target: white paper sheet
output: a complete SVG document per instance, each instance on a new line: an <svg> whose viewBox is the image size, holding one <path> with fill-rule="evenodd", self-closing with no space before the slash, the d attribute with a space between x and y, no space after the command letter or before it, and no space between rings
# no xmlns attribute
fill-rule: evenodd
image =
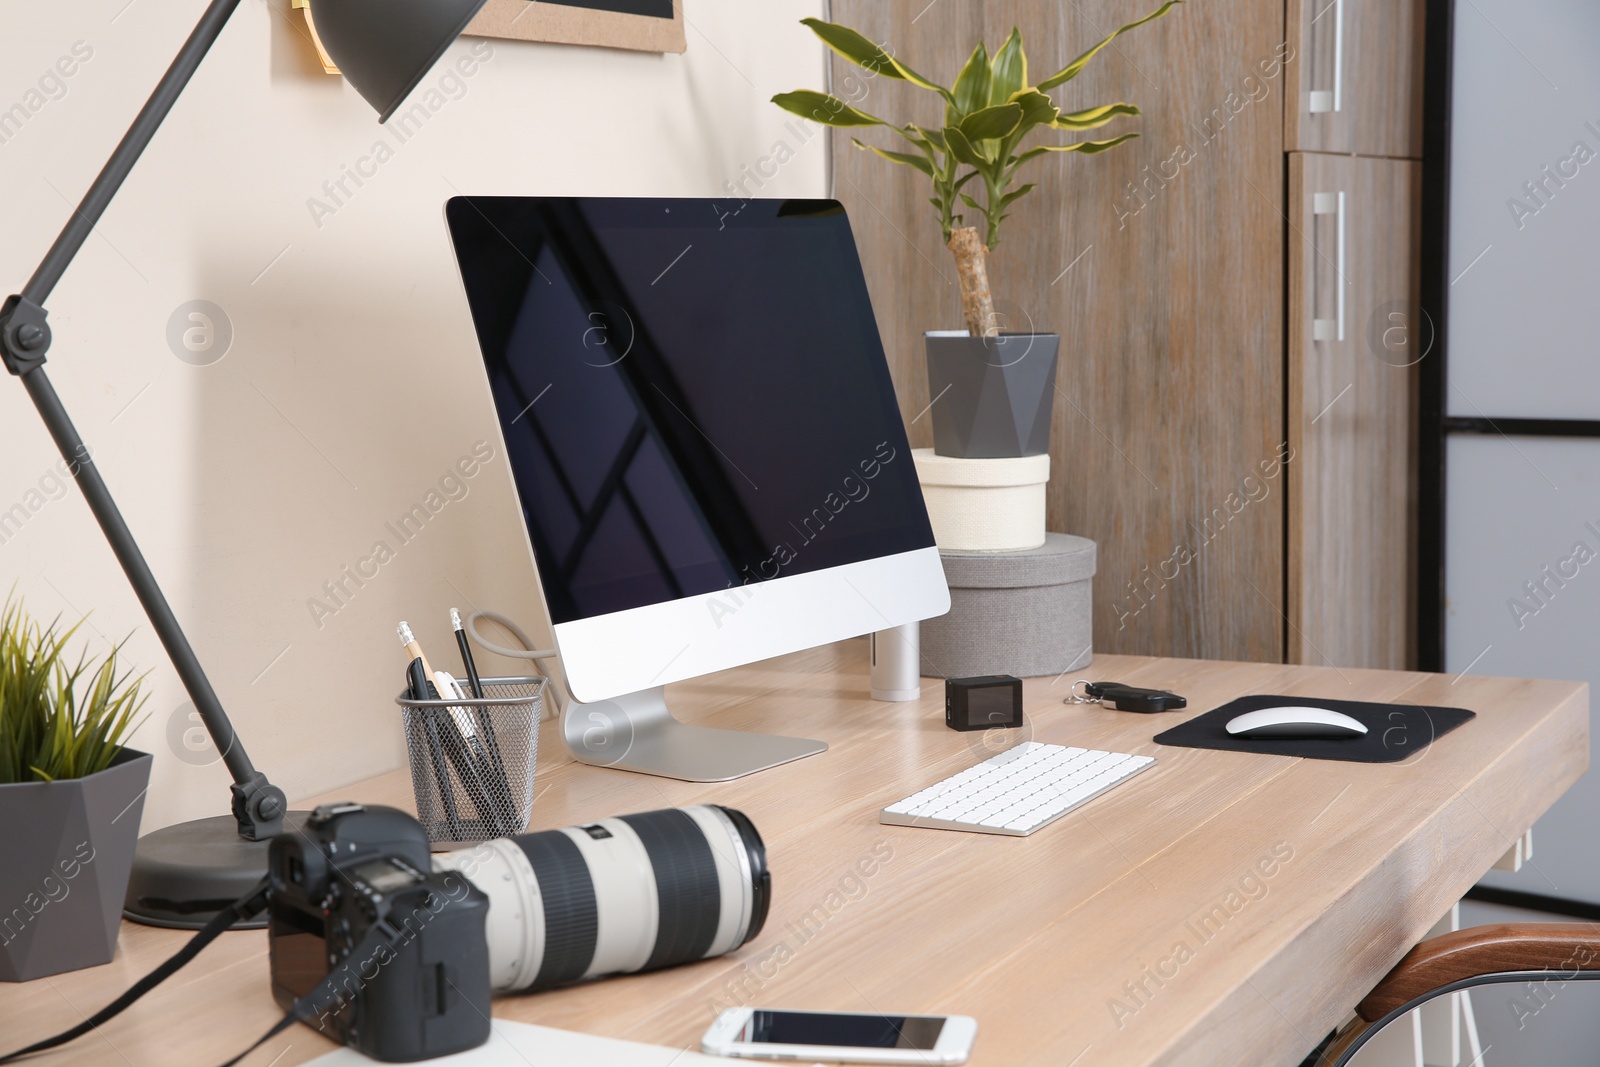
<svg viewBox="0 0 1600 1067"><path fill-rule="evenodd" d="M699 1042L687 1049L638 1043L498 1019L493 1021L493 1034L486 1044L468 1052L426 1061L438 1067L557 1067L576 1064L585 1067L729 1067L727 1058L708 1056L696 1051ZM361 1067L375 1062L349 1049L341 1049L314 1060L308 1067Z"/></svg>

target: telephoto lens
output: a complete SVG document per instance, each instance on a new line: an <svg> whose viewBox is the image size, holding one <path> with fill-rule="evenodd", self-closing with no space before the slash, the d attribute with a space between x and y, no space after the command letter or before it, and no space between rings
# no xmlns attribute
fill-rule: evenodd
<svg viewBox="0 0 1600 1067"><path fill-rule="evenodd" d="M607 818L593 824L499 839L433 857L435 870L461 872L490 899L487 930L492 987L498 993L541 990L587 978L661 968L724 954L751 940L763 926L769 907L770 881L762 839L742 812L720 806L698 805Z"/></svg>

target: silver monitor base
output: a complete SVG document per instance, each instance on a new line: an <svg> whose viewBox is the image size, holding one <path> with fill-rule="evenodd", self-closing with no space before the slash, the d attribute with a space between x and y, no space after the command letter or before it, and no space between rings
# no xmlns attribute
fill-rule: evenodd
<svg viewBox="0 0 1600 1067"><path fill-rule="evenodd" d="M674 718L667 706L662 686L587 705L571 699L563 716L563 734L568 749L579 762L696 782L727 781L825 751L828 745L820 741L687 725Z"/></svg>

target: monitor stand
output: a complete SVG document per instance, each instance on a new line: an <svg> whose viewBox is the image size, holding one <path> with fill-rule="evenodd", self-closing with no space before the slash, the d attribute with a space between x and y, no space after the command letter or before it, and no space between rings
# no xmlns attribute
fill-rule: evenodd
<svg viewBox="0 0 1600 1067"><path fill-rule="evenodd" d="M825 742L776 735L692 726L675 719L666 704L664 687L657 687L590 704L570 699L563 718L563 734L568 749L579 762L696 782L724 782L827 750Z"/></svg>

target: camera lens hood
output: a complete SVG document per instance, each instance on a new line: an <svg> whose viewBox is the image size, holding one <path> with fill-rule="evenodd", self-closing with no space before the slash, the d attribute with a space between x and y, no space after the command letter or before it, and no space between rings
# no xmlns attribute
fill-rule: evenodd
<svg viewBox="0 0 1600 1067"><path fill-rule="evenodd" d="M752 894L752 912L745 935L739 944L747 943L759 934L764 925L770 908L771 880L764 843L752 821L742 811L719 805L711 806L724 814L733 825L746 850L749 865Z"/></svg>

